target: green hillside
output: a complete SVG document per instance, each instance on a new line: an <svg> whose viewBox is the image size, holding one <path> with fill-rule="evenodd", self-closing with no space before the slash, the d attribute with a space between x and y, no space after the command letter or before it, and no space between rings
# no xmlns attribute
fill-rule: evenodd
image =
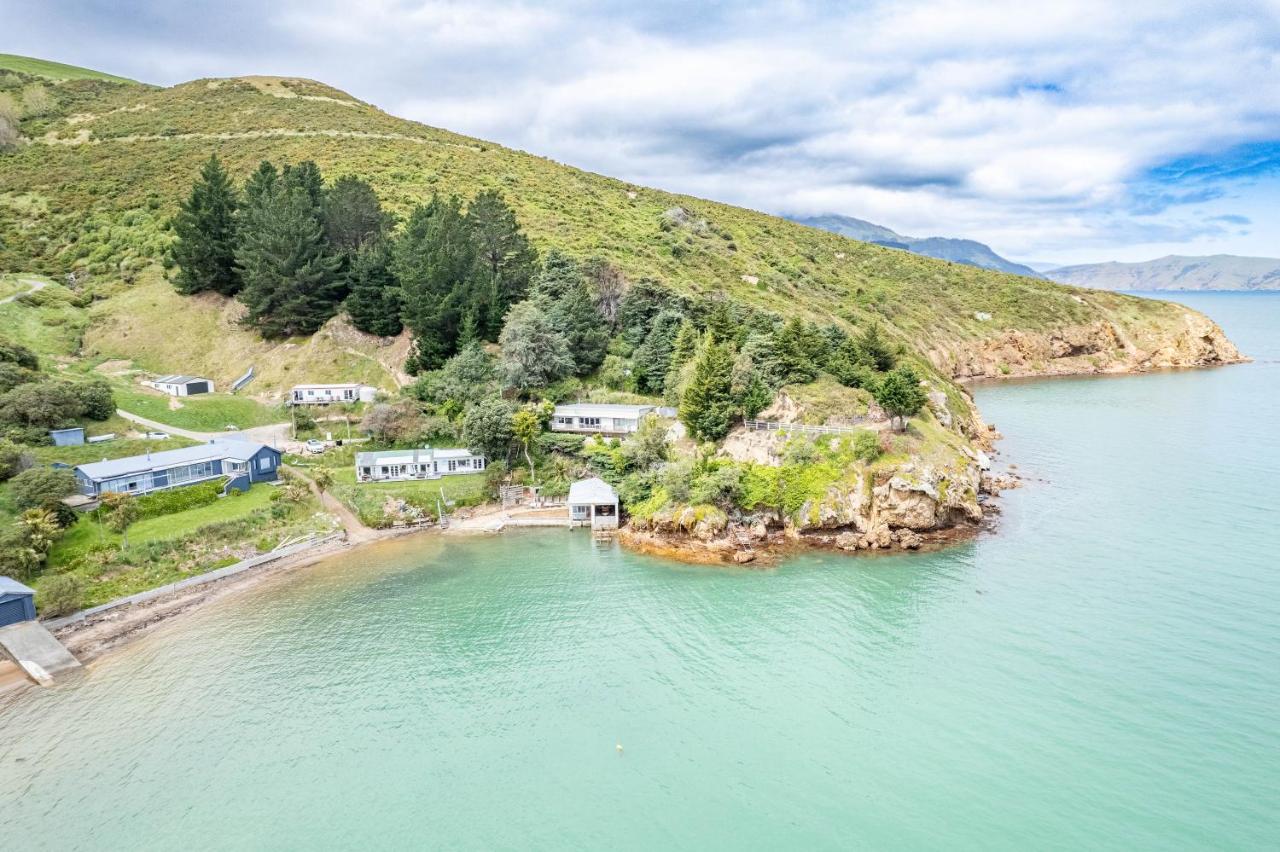
<svg viewBox="0 0 1280 852"><path fill-rule="evenodd" d="M214 321L227 303L187 300L182 310L204 317L184 327L220 330L218 341L136 333L140 295L126 296L130 287L156 287L156 269L171 238L166 224L202 162L215 151L239 181L261 160L316 161L330 180L350 173L370 180L388 208L401 216L437 191L468 197L485 188L500 190L539 249L556 247L583 258L600 257L616 265L631 281L650 277L688 296L724 296L773 313L859 325L875 318L949 373L969 349L1011 330L1041 334L1109 319L1145 349L1181 328L1187 311L1173 306L978 269L866 244L750 210L634 185L389 115L332 87L306 80L256 77L195 81L164 89L95 80L69 80L49 87L53 106L20 122L26 142L0 157L0 271L75 272L95 292L93 347L102 356L131 358L157 369L174 361L151 347L183 345L203 350L261 347L261 341L231 323ZM211 359L181 365L181 369L216 371L218 381L233 378L244 359ZM163 286L141 301L155 305ZM346 359L364 372L368 359Z"/></svg>
<svg viewBox="0 0 1280 852"><path fill-rule="evenodd" d="M56 62L11 54L0 54L0 70L14 71L29 75L42 77L57 81L85 79L102 80L124 83L134 83L130 79L94 70Z"/></svg>

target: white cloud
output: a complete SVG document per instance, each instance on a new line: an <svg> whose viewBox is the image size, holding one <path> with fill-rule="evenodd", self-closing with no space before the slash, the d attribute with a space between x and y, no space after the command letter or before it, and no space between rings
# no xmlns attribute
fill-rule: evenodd
<svg viewBox="0 0 1280 852"><path fill-rule="evenodd" d="M1280 212L1258 188L1266 176L1222 177L1210 192L1202 181L1179 203L1180 184L1153 180L1151 170L1187 155L1215 155L1239 145L1280 139L1280 4L1274 0L1140 4L1095 0L1042 4L1016 0L879 0L859 5L811 2L703 5L569 1L536 4L491 0L374 0L357 8L335 0L278 2L264 21L248 0L216 8L159 6L97 17L70 1L55 0L38 15L0 0L0 13L19 35L13 48L171 83L181 78L268 70L317 77L400 114L636 181L780 212L840 212L882 222L905 233L971 236L1019 257L1080 259L1181 245L1182 250L1262 251L1280 239ZM1246 213L1252 224L1227 228L1213 216Z"/></svg>

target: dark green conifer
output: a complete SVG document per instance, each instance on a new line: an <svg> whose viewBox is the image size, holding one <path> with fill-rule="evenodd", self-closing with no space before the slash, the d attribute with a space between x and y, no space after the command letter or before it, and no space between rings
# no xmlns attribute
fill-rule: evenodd
<svg viewBox="0 0 1280 852"><path fill-rule="evenodd" d="M173 224L176 238L171 255L179 268L174 287L183 294L211 291L233 296L243 284L235 264L237 194L232 182L216 156L211 155L194 184L187 200L182 204Z"/></svg>

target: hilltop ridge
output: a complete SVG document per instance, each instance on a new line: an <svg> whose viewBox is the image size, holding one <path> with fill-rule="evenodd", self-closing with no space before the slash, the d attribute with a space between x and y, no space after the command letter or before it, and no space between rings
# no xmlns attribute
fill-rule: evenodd
<svg viewBox="0 0 1280 852"><path fill-rule="evenodd" d="M1058 282L1109 290L1158 291L1280 291L1280 259L1219 254L1210 256L1192 256L1170 255L1143 262L1110 262L1059 267L1046 271L1045 276Z"/></svg>
<svg viewBox="0 0 1280 852"><path fill-rule="evenodd" d="M41 84L51 97L49 109L21 120L22 143L0 160L0 269L75 275L94 290L97 327L111 328L115 292L159 276L171 236L166 224L202 161L213 151L242 179L261 159L315 160L329 176L353 174L371 181L388 209L401 216L436 192L468 197L483 189L499 190L536 246L607 259L632 281L650 277L688 296L728 298L780 315L853 325L876 321L947 375L1123 370L1232 360L1236 354L1214 326L1207 342L1186 308L999 273L872 245L743 208L628 183L388 114L324 83L288 77L201 79L162 89L93 78ZM1045 356L1012 363L1001 357L1011 333L1034 337ZM127 336L96 335L97 350L112 357L146 357ZM1105 326L1101 339L1124 341L1118 348L1054 344ZM192 312L220 309L191 303Z"/></svg>

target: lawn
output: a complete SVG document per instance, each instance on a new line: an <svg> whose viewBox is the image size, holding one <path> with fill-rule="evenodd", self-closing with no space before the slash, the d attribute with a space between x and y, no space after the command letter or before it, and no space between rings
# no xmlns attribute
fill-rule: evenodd
<svg viewBox="0 0 1280 852"><path fill-rule="evenodd" d="M86 583L80 606L90 606L213 570L275 547L287 538L336 529L334 518L321 512L313 499L296 504L271 499L276 487L259 483L248 492L222 498L209 505L137 522L128 529L128 548L122 548L124 538L86 514L52 547L44 576L71 572Z"/></svg>
<svg viewBox="0 0 1280 852"><path fill-rule="evenodd" d="M251 398L215 393L180 398L181 408L170 409L171 396L132 385L121 384L113 388L118 408L122 410L178 428L207 432L221 432L232 426L242 429L282 422L288 419L288 415L280 408L265 405Z"/></svg>
<svg viewBox="0 0 1280 852"><path fill-rule="evenodd" d="M447 500L451 508L478 505L490 499L486 473L448 475L436 480L371 483L357 483L355 479L354 453L373 448L356 445L345 445L328 449L323 455L286 456L284 461L311 475L319 468L327 468L333 474L333 484L328 491L356 513L369 526L385 526L388 522L383 507L388 498L400 499L436 517L438 500Z"/></svg>

